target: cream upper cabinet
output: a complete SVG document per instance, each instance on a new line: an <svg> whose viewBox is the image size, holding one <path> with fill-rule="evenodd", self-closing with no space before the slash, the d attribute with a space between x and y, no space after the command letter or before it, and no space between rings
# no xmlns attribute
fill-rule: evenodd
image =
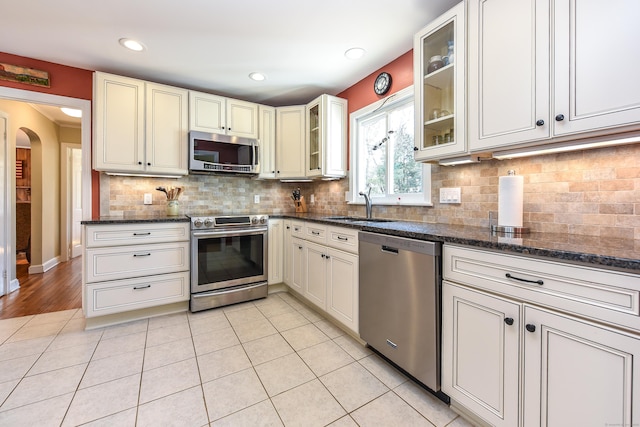
<svg viewBox="0 0 640 427"><path fill-rule="evenodd" d="M306 177L323 177L340 178L346 176L347 110L347 100L324 94L314 100L306 106Z"/></svg>
<svg viewBox="0 0 640 427"><path fill-rule="evenodd" d="M259 177L263 179L276 178L276 109L273 107L259 105L259 120L260 124L259 129L259 166L260 168Z"/></svg>
<svg viewBox="0 0 640 427"><path fill-rule="evenodd" d="M471 0L469 4L469 142L472 153L525 144L532 145L578 138L584 136L638 129L640 122L640 85L634 71L640 67L640 57L631 53L636 51L635 40L640 39L640 27L636 22L640 12L640 3L622 0L607 2L564 0Z"/></svg>
<svg viewBox="0 0 640 427"><path fill-rule="evenodd" d="M550 84L549 65L549 0L471 0L469 4L468 24L469 32L469 84L468 103L469 107L468 134L471 151L481 151L512 144L516 142L548 138L550 134L549 111Z"/></svg>
<svg viewBox="0 0 640 427"><path fill-rule="evenodd" d="M610 0L605 2L569 0L555 0L552 12L554 19L553 61L554 65L554 109L552 117L554 124L554 135L560 136L572 133L623 127L637 128L640 123L640 81L637 75L640 64L637 43L640 38L640 3L636 1L620 0Z"/></svg>
<svg viewBox="0 0 640 427"><path fill-rule="evenodd" d="M230 135L249 138L258 138L259 129L258 120L258 104L195 91L189 91L189 98L190 124L189 130Z"/></svg>
<svg viewBox="0 0 640 427"><path fill-rule="evenodd" d="M465 153L467 149L465 130L465 59L466 55L465 40L465 4L461 2L416 34L414 40L415 129L415 159L421 161L444 158Z"/></svg>
<svg viewBox="0 0 640 427"><path fill-rule="evenodd" d="M280 179L295 178L305 178L305 105L296 106L276 107L276 177Z"/></svg>
<svg viewBox="0 0 640 427"><path fill-rule="evenodd" d="M187 90L104 73L96 72L94 76L94 123L93 166L96 170L115 173L178 176L187 174L187 129L188 121Z"/></svg>

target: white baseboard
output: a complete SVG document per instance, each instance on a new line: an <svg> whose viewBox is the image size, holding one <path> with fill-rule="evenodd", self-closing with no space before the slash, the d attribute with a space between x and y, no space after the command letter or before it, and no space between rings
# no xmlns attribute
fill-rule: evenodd
<svg viewBox="0 0 640 427"><path fill-rule="evenodd" d="M28 271L29 274L38 274L46 272L60 263L60 257L58 256L47 261L41 265L30 265Z"/></svg>
<svg viewBox="0 0 640 427"><path fill-rule="evenodd" d="M8 293L10 293L20 288L20 285L18 279L12 279L11 281L10 279Z"/></svg>

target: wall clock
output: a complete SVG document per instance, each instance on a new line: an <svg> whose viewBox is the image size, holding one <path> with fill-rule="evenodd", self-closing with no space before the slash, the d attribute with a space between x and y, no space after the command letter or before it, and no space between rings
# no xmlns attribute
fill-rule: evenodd
<svg viewBox="0 0 640 427"><path fill-rule="evenodd" d="M389 91L391 84L392 79L390 74L386 72L381 72L377 77L374 83L374 92L378 95L384 95Z"/></svg>

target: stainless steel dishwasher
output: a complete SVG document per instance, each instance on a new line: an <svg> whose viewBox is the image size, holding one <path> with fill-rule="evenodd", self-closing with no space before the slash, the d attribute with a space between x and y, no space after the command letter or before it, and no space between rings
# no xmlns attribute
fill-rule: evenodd
<svg viewBox="0 0 640 427"><path fill-rule="evenodd" d="M441 243L424 241L365 232L359 232L359 266L360 336L371 347L435 392L440 391L440 333Z"/></svg>

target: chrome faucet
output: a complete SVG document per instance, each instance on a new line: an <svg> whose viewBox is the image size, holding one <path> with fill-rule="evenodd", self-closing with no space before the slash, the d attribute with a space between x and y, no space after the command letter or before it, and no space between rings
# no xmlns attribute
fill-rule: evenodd
<svg viewBox="0 0 640 427"><path fill-rule="evenodd" d="M367 193L363 191L359 192L359 195L364 197L365 198L366 218L368 219L372 218L372 207L370 195L371 189L371 187L369 187Z"/></svg>

